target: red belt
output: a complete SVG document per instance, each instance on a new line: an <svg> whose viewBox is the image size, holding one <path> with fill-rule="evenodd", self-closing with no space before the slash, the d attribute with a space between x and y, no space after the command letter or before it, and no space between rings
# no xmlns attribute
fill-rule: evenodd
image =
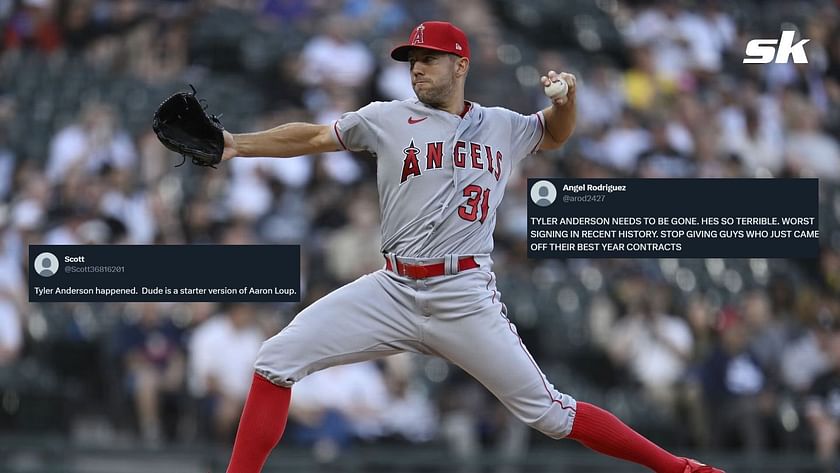
<svg viewBox="0 0 840 473"><path fill-rule="evenodd" d="M442 276L446 274L444 262L428 264L406 264L401 262L395 258L397 269L393 269L390 258L386 257L386 269L394 272L400 275L408 277L412 279L422 279L437 276ZM473 256L466 256L458 259L457 271L459 272L481 267Z"/></svg>

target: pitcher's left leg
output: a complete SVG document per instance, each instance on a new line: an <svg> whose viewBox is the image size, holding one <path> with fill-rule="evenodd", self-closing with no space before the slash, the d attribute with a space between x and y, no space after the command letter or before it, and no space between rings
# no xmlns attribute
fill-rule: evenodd
<svg viewBox="0 0 840 473"><path fill-rule="evenodd" d="M479 307L457 307L462 296L455 296L442 303L450 310L434 313L425 327L423 342L430 350L460 367L480 382L493 394L521 421L550 437L557 439L565 437L571 433L576 411L576 402L572 397L557 391L547 379L527 350L517 333L514 325L505 316L504 307L497 299L491 302L492 294L488 294L488 300Z"/></svg>
<svg viewBox="0 0 840 473"><path fill-rule="evenodd" d="M720 470L675 456L643 437L610 413L591 404L576 401L571 397L556 390L543 373L520 339L513 323L508 320L505 307L500 301L493 274L476 270L448 277L430 285L435 312L426 324L422 341L429 349L462 368L485 386L518 418L551 438L571 438L598 452L643 465L659 473L722 473Z"/></svg>

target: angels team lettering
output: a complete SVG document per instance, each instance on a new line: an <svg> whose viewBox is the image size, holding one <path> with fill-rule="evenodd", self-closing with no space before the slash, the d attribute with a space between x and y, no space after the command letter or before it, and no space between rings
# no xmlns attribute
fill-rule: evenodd
<svg viewBox="0 0 840 473"><path fill-rule="evenodd" d="M498 182L501 176L503 154L498 150L493 150L491 146L473 142L458 140L455 145L451 156L454 166L460 168L468 168L488 171ZM406 182L409 178L421 175L423 171L431 169L438 169L442 167L443 151L444 142L440 141L421 144L419 148L412 139L410 143L403 151L405 156L400 183Z"/></svg>

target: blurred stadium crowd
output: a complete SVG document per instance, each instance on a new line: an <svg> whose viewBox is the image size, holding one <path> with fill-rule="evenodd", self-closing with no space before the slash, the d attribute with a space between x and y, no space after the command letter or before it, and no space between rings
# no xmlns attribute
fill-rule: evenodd
<svg viewBox="0 0 840 473"><path fill-rule="evenodd" d="M522 163L499 210L495 264L504 298L530 350L559 389L607 408L666 446L761 452L787 449L815 452L828 464L835 462L840 425L840 5L829 1L649 1L379 0L0 0L0 400L0 434L55 432L79 442L110 444L141 439L151 446L193 441L230 442L250 380L251 364L262 340L281 329L301 307L361 274L381 268L374 161L368 156L338 153L285 160L238 159L215 170L187 166L157 143L150 126L152 110L168 95L192 83L231 131L252 131L291 121L328 122L371 101L413 97L406 66L390 60L387 53L420 20L446 18L467 31L473 52L466 98L527 113L548 105L537 79L550 68L578 74L578 127L571 141L560 151L535 155ZM821 255L815 259L527 260L526 255L526 178L541 176L586 177L820 177ZM290 441L312 446L326 460L354 441L444 442L465 458L492 444L515 457L540 438L512 420L480 386L440 360L407 356L327 370L304 380L295 390ZM304 301L300 304L31 304L27 302L27 244L302 244ZM745 42L753 38L777 38L781 29L796 29L807 43L808 64L742 65Z"/></svg>

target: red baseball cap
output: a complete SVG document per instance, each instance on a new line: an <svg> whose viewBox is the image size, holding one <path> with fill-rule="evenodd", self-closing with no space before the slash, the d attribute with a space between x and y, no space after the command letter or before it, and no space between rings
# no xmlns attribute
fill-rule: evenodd
<svg viewBox="0 0 840 473"><path fill-rule="evenodd" d="M413 29L407 43L395 47L390 54L393 59L404 62L408 61L408 53L411 48L424 48L454 54L461 57L470 58L469 46L466 35L462 30L448 22L436 21L428 21L422 23Z"/></svg>

